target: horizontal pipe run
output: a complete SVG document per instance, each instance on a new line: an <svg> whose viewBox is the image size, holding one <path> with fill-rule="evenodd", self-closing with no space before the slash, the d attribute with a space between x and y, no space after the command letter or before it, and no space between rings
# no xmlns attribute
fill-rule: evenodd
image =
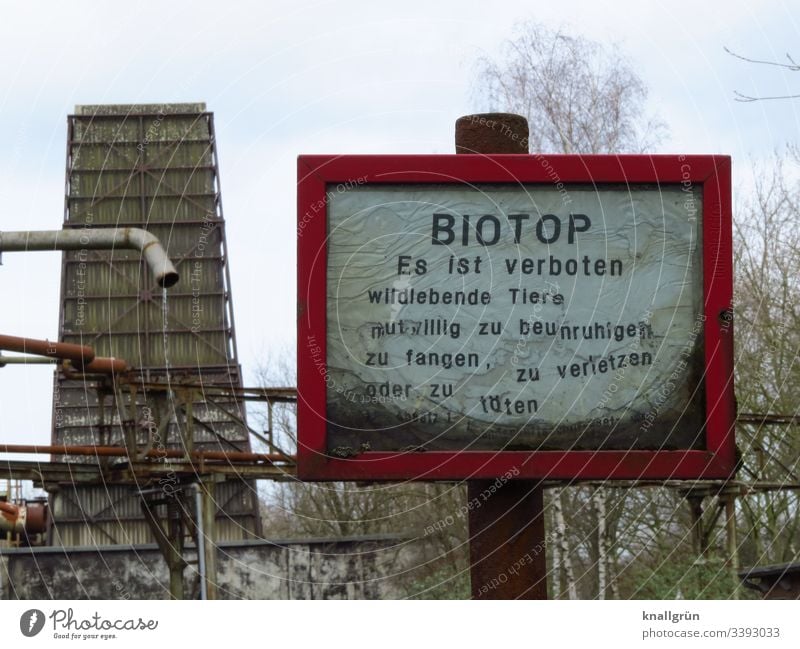
<svg viewBox="0 0 800 649"><path fill-rule="evenodd" d="M0 501L0 532L16 534L39 534L45 532L48 515L47 504L39 502L18 504Z"/></svg>
<svg viewBox="0 0 800 649"><path fill-rule="evenodd" d="M232 451L193 451L188 454L178 449L151 449L143 457L155 459L171 458L180 459L188 457L193 460L202 461L257 462L272 463L277 462L294 461L295 457L278 454L266 454ZM75 446L53 445L24 445L0 444L0 453L19 453L111 457L129 457L128 450L122 447L114 446Z"/></svg>
<svg viewBox="0 0 800 649"><path fill-rule="evenodd" d="M111 357L96 357L93 361L81 367L73 366L70 361L65 361L61 367L66 376L92 374L121 374L129 371L133 368L124 360ZM4 356L0 353L0 368L9 365L26 365L53 364L59 362L60 359L34 356Z"/></svg>
<svg viewBox="0 0 800 649"><path fill-rule="evenodd" d="M179 274L156 236L146 230L127 227L129 228L85 228L70 230L32 231L14 231L0 232L0 252L64 250L112 250L116 248L140 250L159 286L169 288L179 281Z"/></svg>
<svg viewBox="0 0 800 649"><path fill-rule="evenodd" d="M25 520L25 513L23 509L16 505L6 502L0 501L0 533L4 533L19 534L24 532Z"/></svg>
<svg viewBox="0 0 800 649"><path fill-rule="evenodd" d="M125 360L111 357L96 357L92 362L82 367L73 367L68 363L64 363L62 367L65 375L69 376L75 374L119 374L124 373L132 369L130 365Z"/></svg>
<svg viewBox="0 0 800 649"><path fill-rule="evenodd" d="M32 354L50 359L63 361L62 367L65 374L120 374L128 371L132 368L125 360L109 357L96 357L94 351L91 347L68 343L56 342L12 336L0 335L0 351L11 351ZM0 355L0 367L4 366L6 362L20 364L27 362L36 362L37 358L15 357L6 358Z"/></svg>
<svg viewBox="0 0 800 649"><path fill-rule="evenodd" d="M7 365L29 365L52 364L57 363L59 359L35 356L5 356L0 353L0 367L3 367Z"/></svg>
<svg viewBox="0 0 800 649"><path fill-rule="evenodd" d="M95 358L95 353L91 347L68 343L57 342L5 335L0 335L0 350L32 354L52 358L70 360L80 367L87 365Z"/></svg>
<svg viewBox="0 0 800 649"><path fill-rule="evenodd" d="M172 391L176 385L185 388L195 388L213 396L223 396L232 395L243 400L271 401L275 403L295 403L297 399L297 391L295 387L277 388L257 388L241 387L230 385L194 383L160 383L135 380L131 380L130 384L152 391Z"/></svg>

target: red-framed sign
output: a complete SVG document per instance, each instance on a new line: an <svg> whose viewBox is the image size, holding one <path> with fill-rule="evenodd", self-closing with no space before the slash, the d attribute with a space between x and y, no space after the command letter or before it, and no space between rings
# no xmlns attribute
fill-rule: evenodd
<svg viewBox="0 0 800 649"><path fill-rule="evenodd" d="M302 479L421 480L506 477L566 479L679 479L727 477L735 468L732 311L731 164L728 156L640 155L618 156L508 155L308 156L298 158L298 474Z"/></svg>

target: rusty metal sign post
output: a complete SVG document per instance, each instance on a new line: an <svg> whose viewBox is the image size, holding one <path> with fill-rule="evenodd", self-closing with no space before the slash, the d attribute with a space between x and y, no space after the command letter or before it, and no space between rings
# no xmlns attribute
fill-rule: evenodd
<svg viewBox="0 0 800 649"><path fill-rule="evenodd" d="M470 480L467 484L467 502L481 504L468 510L471 599L548 599L544 506L544 491L540 480L510 480L497 489L493 480ZM456 123L455 136L456 154L473 154L528 153L529 126L525 118L515 114L499 113L461 117Z"/></svg>

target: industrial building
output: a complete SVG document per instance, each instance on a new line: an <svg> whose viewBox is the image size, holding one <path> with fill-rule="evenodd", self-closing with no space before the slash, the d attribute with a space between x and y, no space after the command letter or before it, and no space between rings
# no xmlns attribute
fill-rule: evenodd
<svg viewBox="0 0 800 649"><path fill-rule="evenodd" d="M28 503L17 493L0 494L0 528L3 532L1 597L346 597L378 596L378 586L364 586L376 571L375 549L392 542L386 539L266 541L262 536L256 478L280 479L292 475L293 458L276 446L271 431L261 432L248 425L246 402L289 403L296 399L294 388L252 389L244 388L237 346L213 114L201 103L186 104L77 106L67 122L65 197L62 230L50 233L3 233L1 250L63 249L57 343L3 335L0 350L36 355L2 356L0 363L55 362L52 403L52 436L50 448L3 445L5 452L50 452L50 462L8 461L2 476L11 487L28 478L48 496ZM312 586L321 574L329 574L333 590ZM300 571L310 587L291 586L290 576ZM39 579L30 580L30 565L36 565ZM152 257L162 247L166 257Z"/></svg>

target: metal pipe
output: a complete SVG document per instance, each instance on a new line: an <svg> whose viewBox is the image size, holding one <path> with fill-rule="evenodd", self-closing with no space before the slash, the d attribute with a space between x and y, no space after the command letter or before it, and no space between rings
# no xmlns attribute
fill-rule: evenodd
<svg viewBox="0 0 800 649"><path fill-rule="evenodd" d="M113 446L76 446L54 445L26 445L0 444L0 453L18 453L112 457L129 457L128 451L125 447ZM271 463L284 461L294 461L293 457L280 454L263 454L247 452L205 451L193 451L187 455L192 459L200 461L210 460L215 461L260 462ZM178 459L187 457L186 453L178 449L153 449L144 454L144 457L153 459L170 458Z"/></svg>
<svg viewBox="0 0 800 649"><path fill-rule="evenodd" d="M205 534L203 521L202 502L202 494L200 485L196 483L192 485L195 492L196 521L197 531L197 548L198 566L200 586L200 600L207 600L206 566L205 563Z"/></svg>
<svg viewBox="0 0 800 649"><path fill-rule="evenodd" d="M62 369L67 377L77 374L120 374L128 371L132 368L125 360L112 357L96 357L92 362L80 367L73 368L69 363L65 362L62 367Z"/></svg>
<svg viewBox="0 0 800 649"><path fill-rule="evenodd" d="M36 534L43 533L46 529L48 511L46 504L38 502L32 503L16 504L0 500L0 531L15 534Z"/></svg>
<svg viewBox="0 0 800 649"><path fill-rule="evenodd" d="M480 600L495 599L548 599L548 569L545 549L550 550L546 532L543 483L531 480L510 480L506 485L481 506L471 510L468 515L470 574L472 598ZM507 113L488 114L463 116L456 121L455 142L457 154L528 154L529 126L526 117ZM494 484L488 480L468 480L467 485L468 502L474 502ZM504 575L508 577L495 588L484 588L490 582L494 584ZM521 567L515 562L521 555L531 560Z"/></svg>
<svg viewBox="0 0 800 649"><path fill-rule="evenodd" d="M127 361L110 357L96 357L94 351L91 347L68 343L63 343L4 335L0 335L0 350L12 351L32 354L63 361L62 369L66 375L83 374L118 374L128 372L131 368ZM24 363L27 359L6 358L0 355L0 368L7 362Z"/></svg>
<svg viewBox="0 0 800 649"><path fill-rule="evenodd" d="M25 504L27 514L26 521L26 531L31 534L43 533L46 531L49 513L49 508L46 502L35 502Z"/></svg>
<svg viewBox="0 0 800 649"><path fill-rule="evenodd" d="M50 364L58 363L58 359L46 357L32 356L5 356L0 353L0 368L1 368L7 365L27 365Z"/></svg>
<svg viewBox="0 0 800 649"><path fill-rule="evenodd" d="M119 359L111 357L96 357L93 361L81 367L74 366L68 361L62 365L62 369L67 376L91 374L118 374L126 372L133 368L123 359ZM57 363L61 359L55 358L32 356L5 356L0 353L0 369L6 365L28 365L51 364Z"/></svg>
<svg viewBox="0 0 800 649"><path fill-rule="evenodd" d="M95 249L110 250L118 248L139 250L150 268L159 286L169 288L179 281L179 274L156 236L145 230L138 228L82 228L78 229L43 231L18 231L0 232L0 252L51 250L84 250Z"/></svg>
<svg viewBox="0 0 800 649"><path fill-rule="evenodd" d="M0 350L32 354L45 357L69 360L82 367L92 362L95 357L93 349L89 347L70 343L53 342L42 340L4 335L0 335Z"/></svg>
<svg viewBox="0 0 800 649"><path fill-rule="evenodd" d="M9 532L13 534L19 534L23 532L25 527L25 511L18 506L7 502L0 501L0 532Z"/></svg>
<svg viewBox="0 0 800 649"><path fill-rule="evenodd" d="M213 475L210 479L202 480L201 502L202 506L203 528L205 556L205 567L206 597L209 601L217 599L217 563L216 528L215 522L217 502L215 497L216 489L216 483Z"/></svg>

